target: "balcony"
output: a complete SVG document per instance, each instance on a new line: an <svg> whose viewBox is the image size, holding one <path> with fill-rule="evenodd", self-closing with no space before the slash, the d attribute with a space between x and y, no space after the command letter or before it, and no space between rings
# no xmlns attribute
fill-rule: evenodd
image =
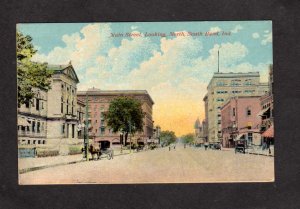
<svg viewBox="0 0 300 209"><path fill-rule="evenodd" d="M18 137L24 137L39 138L44 138L46 137L46 133L44 132L37 133L35 132L27 131L19 130L18 133Z"/></svg>

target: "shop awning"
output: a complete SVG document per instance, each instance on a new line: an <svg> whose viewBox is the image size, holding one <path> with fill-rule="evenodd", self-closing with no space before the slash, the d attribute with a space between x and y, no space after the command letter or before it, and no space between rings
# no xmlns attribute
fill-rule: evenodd
<svg viewBox="0 0 300 209"><path fill-rule="evenodd" d="M266 114L264 113L266 113L271 109L269 108L261 110L258 114L258 116L262 116Z"/></svg>
<svg viewBox="0 0 300 209"><path fill-rule="evenodd" d="M272 126L268 128L265 132L262 133L262 136L268 138L274 138L274 127L272 124Z"/></svg>
<svg viewBox="0 0 300 209"><path fill-rule="evenodd" d="M243 138L245 134L239 134L234 140L234 141L238 141L242 139Z"/></svg>

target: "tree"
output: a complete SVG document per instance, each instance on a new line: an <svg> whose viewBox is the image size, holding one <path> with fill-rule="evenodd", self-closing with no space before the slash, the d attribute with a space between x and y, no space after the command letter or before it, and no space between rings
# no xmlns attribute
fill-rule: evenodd
<svg viewBox="0 0 300 209"><path fill-rule="evenodd" d="M140 101L133 98L127 97L118 97L114 99L111 101L108 111L104 113L104 116L108 126L111 128L113 133L121 132L123 133L121 137L121 141L122 143L125 135L125 146L128 138L128 134L134 134L139 131L143 131L143 124L144 126L143 119L145 115L145 114L142 109L142 105Z"/></svg>
<svg viewBox="0 0 300 209"><path fill-rule="evenodd" d="M172 144L170 143L175 143L177 138L174 132L172 131L171 131L165 130L167 131L162 131L160 135L161 143L167 145Z"/></svg>
<svg viewBox="0 0 300 209"><path fill-rule="evenodd" d="M191 134L187 134L181 137L183 141L183 143L188 144L193 143L195 138L194 135L195 134L189 133Z"/></svg>
<svg viewBox="0 0 300 209"><path fill-rule="evenodd" d="M38 88L47 91L51 88L51 83L50 78L53 72L47 69L47 63L38 63L30 61L32 57L37 51L31 43L32 39L29 35L25 36L21 33L17 32L16 38L17 42L16 48L17 56L17 75L18 97L18 104L20 105L30 101L34 96L33 88Z"/></svg>

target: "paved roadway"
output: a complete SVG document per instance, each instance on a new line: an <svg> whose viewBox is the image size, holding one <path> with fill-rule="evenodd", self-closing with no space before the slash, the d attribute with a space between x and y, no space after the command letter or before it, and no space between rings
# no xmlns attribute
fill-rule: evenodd
<svg viewBox="0 0 300 209"><path fill-rule="evenodd" d="M130 183L193 183L216 182L266 182L273 181L274 177L274 157L245 154L236 154L232 151L207 150L188 147L185 149L181 146L177 146L175 150L171 150L164 148L139 152L115 157L113 160L102 159L98 161L92 161L75 164L54 167L18 175L20 184L63 184L86 183L102 183L107 184Z"/></svg>

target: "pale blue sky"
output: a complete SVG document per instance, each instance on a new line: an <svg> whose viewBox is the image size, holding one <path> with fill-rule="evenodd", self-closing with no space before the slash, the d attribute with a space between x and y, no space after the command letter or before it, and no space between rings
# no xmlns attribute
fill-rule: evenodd
<svg viewBox="0 0 300 209"><path fill-rule="evenodd" d="M80 81L77 89L84 90L93 86L102 89L147 89L156 103L154 113L162 117L174 117L170 115L162 115L163 105L167 102L173 101L173 109L182 110L183 115L189 116L190 127L193 127L194 119L199 115L203 120L203 104L202 100L206 92L206 87L213 73L217 71L217 52L220 48L220 72L243 72L256 71L260 72L262 81L267 81L268 65L273 63L272 52L272 21L233 21L199 22L137 22L115 23L66 23L18 24L16 28L26 35L30 35L33 39L33 43L39 51L32 60L54 64L66 64L71 60ZM214 36L208 37L204 36L182 37L142 37L134 38L126 37L110 38L111 33L139 32L143 34L148 33L161 33L180 32L178 31L193 32L221 31L230 32L230 36ZM185 106L175 101L187 100L192 108L183 110L178 107Z"/></svg>

